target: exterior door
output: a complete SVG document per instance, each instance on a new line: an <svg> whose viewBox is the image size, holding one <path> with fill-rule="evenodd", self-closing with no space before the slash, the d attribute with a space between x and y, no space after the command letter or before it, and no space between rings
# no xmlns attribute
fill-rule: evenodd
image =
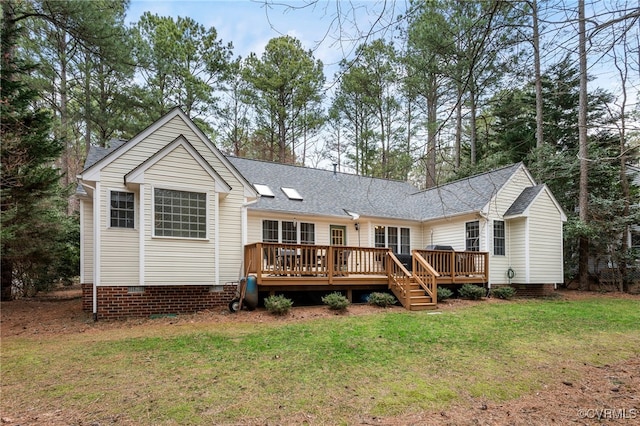
<svg viewBox="0 0 640 426"><path fill-rule="evenodd" d="M330 225L330 245L335 246L342 246L346 245L346 226Z"/></svg>

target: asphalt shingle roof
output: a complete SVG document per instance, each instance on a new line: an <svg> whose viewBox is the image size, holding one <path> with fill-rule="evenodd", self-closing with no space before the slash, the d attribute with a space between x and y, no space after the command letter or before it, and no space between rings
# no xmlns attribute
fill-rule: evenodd
<svg viewBox="0 0 640 426"><path fill-rule="evenodd" d="M253 184L268 184L276 197L262 197L249 208L278 212L287 212L339 216L346 216L348 211L364 216L391 218L420 221L467 213L481 210L522 164L520 163L446 184L438 187L423 191L405 182L386 180L316 169L232 157L228 157L232 164ZM282 191L281 187L293 187L304 197L302 201L289 199Z"/></svg>
<svg viewBox="0 0 640 426"><path fill-rule="evenodd" d="M274 198L262 197L249 208L279 212L287 212L305 214L349 217L347 211L366 216L409 219L419 220L413 214L413 209L406 203L410 196L419 190L406 182L372 178L324 170L232 157L227 158L251 184L267 184L274 194ZM282 190L283 187L295 188L302 197L302 201L289 199Z"/></svg>
<svg viewBox="0 0 640 426"><path fill-rule="evenodd" d="M452 182L443 185L425 190L412 196L412 201L422 220L426 220L452 216L479 211L484 208L522 164L518 163L498 169Z"/></svg>
<svg viewBox="0 0 640 426"><path fill-rule="evenodd" d="M84 169L87 169L99 161L107 155L121 146L127 142L126 140L117 139L113 139L108 142L109 148L104 148L96 146L91 146L87 155L85 162Z"/></svg>
<svg viewBox="0 0 640 426"><path fill-rule="evenodd" d="M505 217L517 215L522 214L530 205L536 197L544 187L544 185L538 185L534 186L525 188L522 192L505 213L504 215Z"/></svg>

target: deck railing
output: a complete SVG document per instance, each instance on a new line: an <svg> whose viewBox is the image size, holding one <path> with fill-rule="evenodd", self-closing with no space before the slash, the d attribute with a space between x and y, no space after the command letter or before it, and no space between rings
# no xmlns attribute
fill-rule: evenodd
<svg viewBox="0 0 640 426"><path fill-rule="evenodd" d="M264 276L301 277L305 276L314 277L330 277L364 275L372 275L387 276L386 257L389 249L364 247L269 243L263 242L245 245L245 276L249 274L255 274L260 278Z"/></svg>
<svg viewBox="0 0 640 426"><path fill-rule="evenodd" d="M467 281L472 278L488 281L488 264L489 260L487 252L466 251L462 252L450 251L428 250L414 250L414 254L417 253L437 272L441 278L445 278L449 280L453 283Z"/></svg>

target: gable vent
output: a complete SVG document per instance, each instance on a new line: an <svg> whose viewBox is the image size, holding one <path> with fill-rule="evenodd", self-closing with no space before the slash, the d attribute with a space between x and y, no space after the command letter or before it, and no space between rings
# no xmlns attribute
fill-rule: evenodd
<svg viewBox="0 0 640 426"><path fill-rule="evenodd" d="M298 200L302 201L303 197L299 194L297 190L293 188L283 187L281 189L290 200Z"/></svg>

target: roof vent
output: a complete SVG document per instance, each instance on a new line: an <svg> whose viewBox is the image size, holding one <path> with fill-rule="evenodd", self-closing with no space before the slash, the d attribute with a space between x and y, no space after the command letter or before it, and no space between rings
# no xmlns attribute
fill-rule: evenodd
<svg viewBox="0 0 640 426"><path fill-rule="evenodd" d="M333 168L333 174L334 178L338 179L337 178L337 168L338 164L334 162L333 164L332 162Z"/></svg>

